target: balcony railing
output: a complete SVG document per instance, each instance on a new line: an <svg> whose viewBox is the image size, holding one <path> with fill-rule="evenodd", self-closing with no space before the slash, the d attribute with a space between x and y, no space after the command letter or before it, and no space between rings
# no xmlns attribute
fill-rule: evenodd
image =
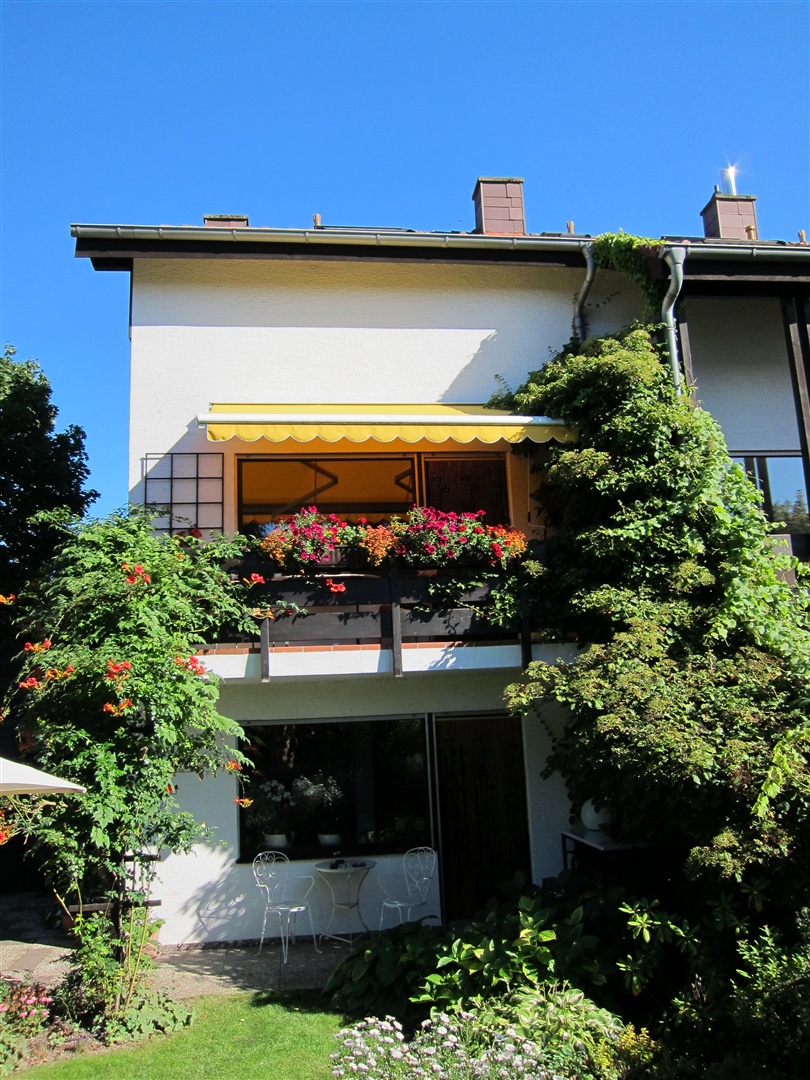
<svg viewBox="0 0 810 1080"><path fill-rule="evenodd" d="M498 585L497 581L464 588L465 569L426 571L403 570L394 564L380 569L346 569L338 566L316 568L305 576L280 574L267 578L264 564L265 585L257 607L271 606L281 614L261 621L262 678L269 678L269 648L276 645L375 644L392 650L394 676L402 676L402 646L404 642L445 642L520 644L523 667L531 660L531 636L526 622L496 626L486 615L487 602ZM434 597L446 592L453 584L453 606L438 606ZM255 569L244 564L242 572ZM290 607L290 614L283 613L284 607Z"/></svg>

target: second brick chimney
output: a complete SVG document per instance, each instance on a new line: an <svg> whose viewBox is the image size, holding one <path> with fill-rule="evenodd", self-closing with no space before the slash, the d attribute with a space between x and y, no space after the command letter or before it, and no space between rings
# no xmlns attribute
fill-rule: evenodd
<svg viewBox="0 0 810 1080"><path fill-rule="evenodd" d="M247 215L231 214L217 215L207 214L203 216L204 225L207 227L232 228L245 228L249 227L249 219Z"/></svg>
<svg viewBox="0 0 810 1080"><path fill-rule="evenodd" d="M485 234L526 235L525 216L523 197L523 178L487 177L479 177L472 196L475 207L476 222L474 233Z"/></svg>
<svg viewBox="0 0 810 1080"><path fill-rule="evenodd" d="M705 237L712 238L747 240L755 240L759 239L755 202L756 196L748 195L726 194L716 188L709 202L701 212Z"/></svg>

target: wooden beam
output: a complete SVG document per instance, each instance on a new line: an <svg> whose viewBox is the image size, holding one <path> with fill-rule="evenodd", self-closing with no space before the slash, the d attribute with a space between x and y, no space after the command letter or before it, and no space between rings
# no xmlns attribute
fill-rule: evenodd
<svg viewBox="0 0 810 1080"><path fill-rule="evenodd" d="M799 291L782 297L782 312L801 447L806 492L810 492L810 327L808 323L808 311L810 304L807 296Z"/></svg>
<svg viewBox="0 0 810 1080"><path fill-rule="evenodd" d="M691 348L688 328L688 324L685 312L682 310L676 317L676 326L679 342L679 350L686 383L692 389L695 384Z"/></svg>
<svg viewBox="0 0 810 1080"><path fill-rule="evenodd" d="M397 566L393 562L389 576L390 588L392 646L392 662L393 674L395 678L401 678L403 674L402 647L402 621L399 576Z"/></svg>
<svg viewBox="0 0 810 1080"><path fill-rule="evenodd" d="M270 630L271 620L265 617L262 621L260 633L261 655L261 682L270 682L270 643L271 639Z"/></svg>

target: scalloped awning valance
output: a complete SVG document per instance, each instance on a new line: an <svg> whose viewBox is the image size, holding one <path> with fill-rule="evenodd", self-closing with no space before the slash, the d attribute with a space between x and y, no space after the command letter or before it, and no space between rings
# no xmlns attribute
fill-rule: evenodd
<svg viewBox="0 0 810 1080"><path fill-rule="evenodd" d="M276 444L290 440L305 443L318 439L332 443L345 440L355 443L428 442L439 444L447 442L492 444L503 440L513 443L524 441L545 442L555 439L561 442L572 442L577 434L561 422L545 417L521 416L487 408L479 404L371 404L223 404L212 404L210 413L198 415L198 423L207 427L208 439L217 443L235 438L249 442L265 439Z"/></svg>

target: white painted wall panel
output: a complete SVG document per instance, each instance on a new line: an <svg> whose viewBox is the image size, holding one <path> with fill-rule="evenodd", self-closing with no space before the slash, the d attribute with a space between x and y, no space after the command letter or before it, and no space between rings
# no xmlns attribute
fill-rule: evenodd
<svg viewBox="0 0 810 1080"><path fill-rule="evenodd" d="M250 865L238 863L238 811L232 800L239 794L236 778L229 773L201 781L193 774L182 774L177 780L180 805L215 830L212 843L197 844L189 855L167 857L160 864L154 895L162 900L159 916L165 920L160 939L168 944L259 938L262 912ZM411 676L395 681L391 678L358 678L285 681L268 686L254 683L227 683L222 685L221 712L244 722L283 719L332 718L501 710L504 685L519 676L519 672L484 672ZM533 875L536 881L561 870L559 833L568 821L568 800L560 780L544 782L538 778L548 752L547 738L538 720L531 718L523 722ZM397 857L382 857L363 889L363 914L370 926L379 921L382 894L373 877L397 871ZM316 929L325 927L331 909L327 888L321 881L312 895ZM314 873L314 862L295 862L296 873ZM438 881L431 898L431 910L439 911ZM345 922L335 921L337 932L348 930Z"/></svg>
<svg viewBox="0 0 810 1080"><path fill-rule="evenodd" d="M213 402L337 403L484 402L498 389L497 375L516 386L570 338L573 298L583 281L583 272L576 269L529 267L205 260L137 260L133 279L130 480L134 501L139 501L143 454L213 449L193 420ZM592 296L590 332L598 334L628 321L640 311L638 292L615 274L599 274ZM236 448L230 443L224 450L230 457Z"/></svg>
<svg viewBox="0 0 810 1080"><path fill-rule="evenodd" d="M687 315L698 399L721 425L731 452L799 450L800 444L779 302L776 298L690 298L687 302Z"/></svg>

